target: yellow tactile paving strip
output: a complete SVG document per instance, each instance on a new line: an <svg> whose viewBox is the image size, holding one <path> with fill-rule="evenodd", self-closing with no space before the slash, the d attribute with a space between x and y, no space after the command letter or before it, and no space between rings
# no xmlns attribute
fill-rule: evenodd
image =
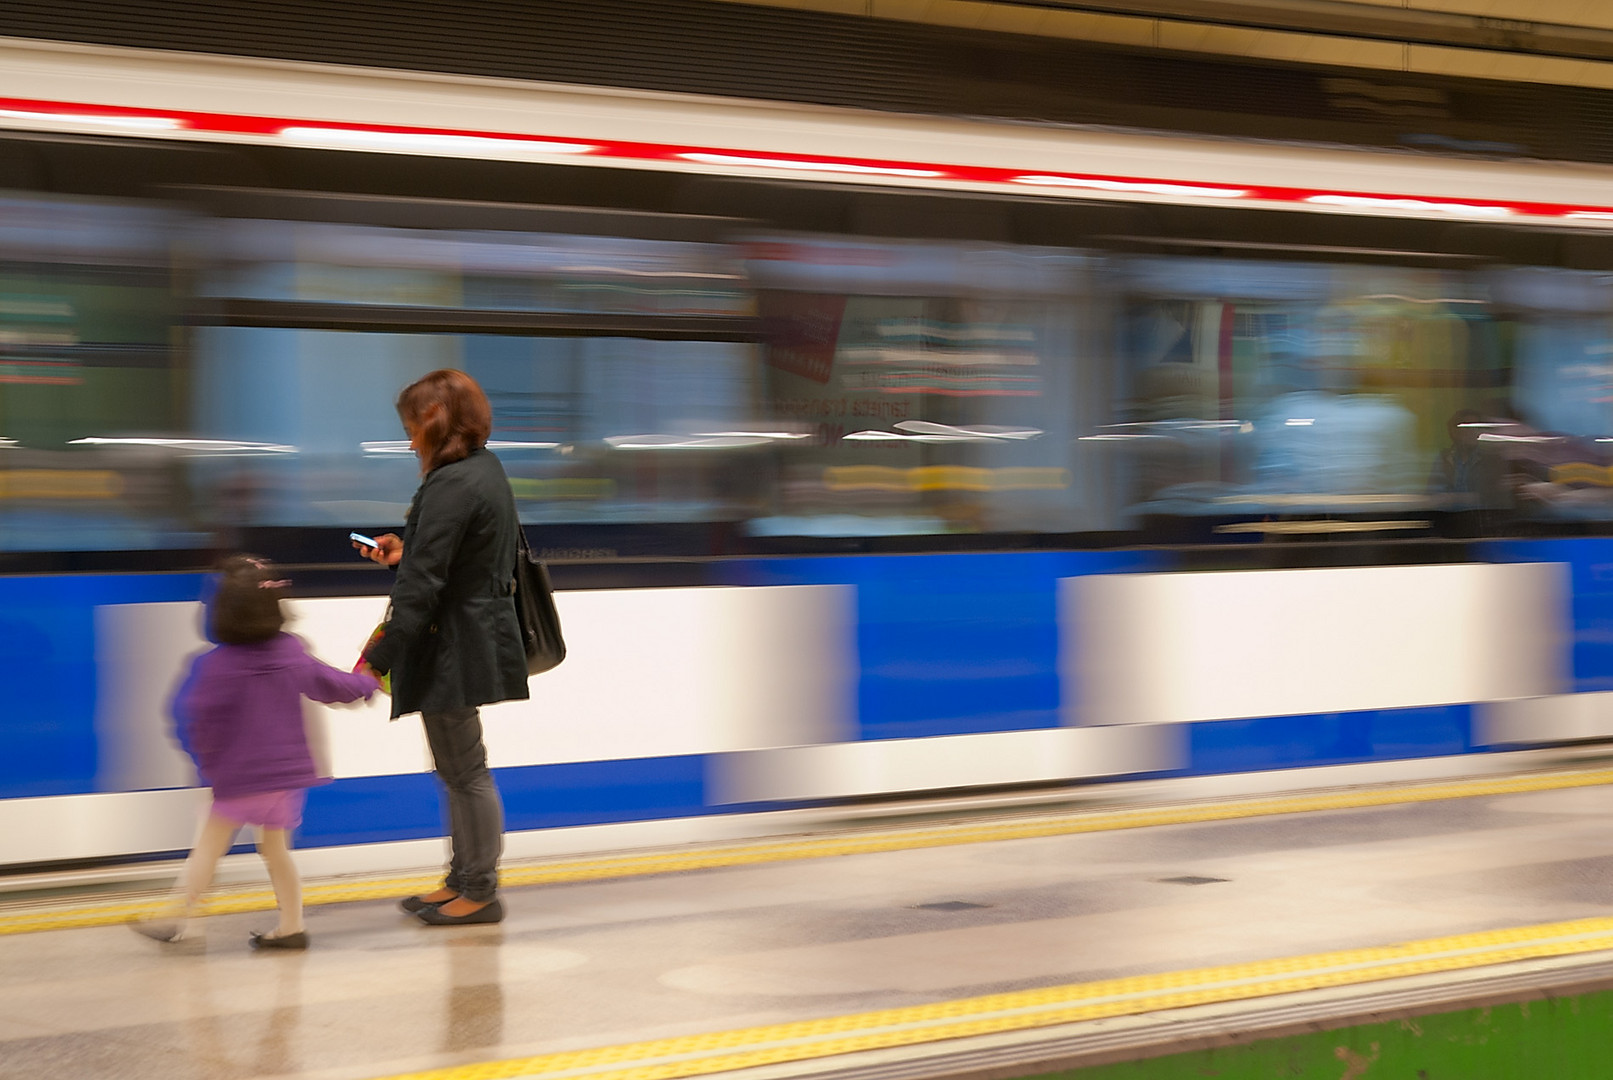
<svg viewBox="0 0 1613 1080"><path fill-rule="evenodd" d="M511 1080L523 1077L599 1080L668 1080L850 1053L1106 1018L1472 968L1513 961L1613 949L1613 918L1599 918L1423 940L1395 945L1069 985L844 1016L511 1059L410 1073L387 1080Z"/></svg>
<svg viewBox="0 0 1613 1080"><path fill-rule="evenodd" d="M1118 810L1030 816L996 821L837 834L823 837L692 847L688 850L553 861L505 867L500 873L503 887L598 880L807 859L1257 817L1596 786L1613 783L1613 769L1559 771L1457 781L1382 786L1307 794ZM0 935L121 923L155 911L161 900L150 897L0 906ZM317 905L394 898L435 888L437 877L390 877L345 879L306 886L304 904ZM219 891L206 905L209 915L274 910L274 894L264 888Z"/></svg>

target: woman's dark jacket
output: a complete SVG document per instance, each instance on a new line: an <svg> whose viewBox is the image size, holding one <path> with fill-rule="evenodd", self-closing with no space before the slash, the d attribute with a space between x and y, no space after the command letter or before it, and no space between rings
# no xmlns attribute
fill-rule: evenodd
<svg viewBox="0 0 1613 1080"><path fill-rule="evenodd" d="M379 674L392 673L392 717L415 712L434 713L529 697L526 663L514 602L513 584L519 524L510 486L499 460L485 448L430 472L419 487L409 510L403 540L404 549L391 594L392 613L383 637L367 649L366 660Z"/></svg>

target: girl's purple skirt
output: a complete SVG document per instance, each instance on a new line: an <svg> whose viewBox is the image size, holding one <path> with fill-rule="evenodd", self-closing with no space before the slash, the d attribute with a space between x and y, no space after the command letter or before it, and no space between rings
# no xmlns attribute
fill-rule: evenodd
<svg viewBox="0 0 1613 1080"><path fill-rule="evenodd" d="M293 789L225 798L215 797L210 811L213 816L229 821L272 829L292 830L301 825L306 789Z"/></svg>

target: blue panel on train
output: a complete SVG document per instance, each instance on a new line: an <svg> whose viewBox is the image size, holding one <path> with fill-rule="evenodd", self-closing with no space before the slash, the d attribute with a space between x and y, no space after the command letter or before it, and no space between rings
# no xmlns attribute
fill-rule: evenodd
<svg viewBox="0 0 1613 1080"><path fill-rule="evenodd" d="M1050 573L1034 573L1035 556L946 555L881 561L875 573L858 582L858 647L861 671L859 715L862 738L871 739L943 735L1053 727L1058 724L1057 629L1055 592Z"/></svg>
<svg viewBox="0 0 1613 1080"><path fill-rule="evenodd" d="M567 763L494 769L504 807L506 828L512 831L693 816L714 812L705 803L705 758L701 755ZM444 835L445 812L439 801L440 784L428 773L343 778L311 791L298 844L315 847L427 838Z"/></svg>
<svg viewBox="0 0 1613 1080"><path fill-rule="evenodd" d="M759 560L736 567L736 584L851 584L857 588L858 728L862 739L906 738L1048 728L1059 725L1059 635L1056 582L1063 577L1152 569L1161 557L1151 552L1062 552L1054 553L996 553Z"/></svg>
<svg viewBox="0 0 1613 1080"><path fill-rule="evenodd" d="M0 577L0 718L0 737L7 751L0 758L0 798L85 793L96 790L97 744L95 721L97 687L94 610L99 605L190 600L199 596L201 575L71 575Z"/></svg>
<svg viewBox="0 0 1613 1080"><path fill-rule="evenodd" d="M1189 775L1211 775L1274 769L1358 763L1460 754L1471 750L1472 706L1456 705L1210 721L1189 724Z"/></svg>
<svg viewBox="0 0 1613 1080"><path fill-rule="evenodd" d="M1497 541L1480 545L1481 554L1491 561L1501 563L1540 562L1566 563L1570 568L1572 585L1572 675L1576 692L1613 690L1613 540L1602 538L1575 538L1570 539Z"/></svg>
<svg viewBox="0 0 1613 1080"><path fill-rule="evenodd" d="M432 773L405 774L346 778L310 790L297 842L300 846L313 847L419 839L445 835L444 816L439 804L439 783Z"/></svg>
<svg viewBox="0 0 1613 1080"><path fill-rule="evenodd" d="M705 796L706 757L700 754L649 758L566 763L495 769L504 805L508 829L535 829L684 817L710 813Z"/></svg>

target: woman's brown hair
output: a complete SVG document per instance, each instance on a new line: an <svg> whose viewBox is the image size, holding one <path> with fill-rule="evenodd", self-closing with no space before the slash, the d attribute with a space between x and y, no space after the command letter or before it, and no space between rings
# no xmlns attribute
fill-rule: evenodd
<svg viewBox="0 0 1613 1080"><path fill-rule="evenodd" d="M404 389L397 400L397 412L407 428L411 429L424 449L422 456L423 473L462 459L486 444L492 425L490 404L484 392L469 375L453 368L430 372Z"/></svg>

